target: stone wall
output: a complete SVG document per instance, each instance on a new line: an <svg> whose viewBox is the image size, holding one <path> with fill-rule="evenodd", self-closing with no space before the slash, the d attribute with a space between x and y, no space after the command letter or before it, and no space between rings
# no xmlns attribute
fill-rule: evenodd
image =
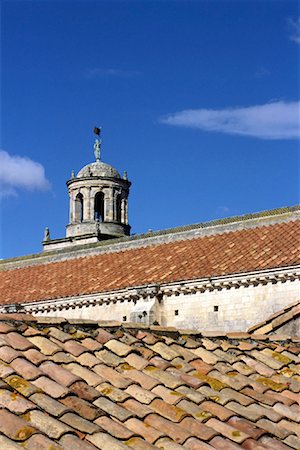
<svg viewBox="0 0 300 450"><path fill-rule="evenodd" d="M187 295L171 296L163 299L160 310L160 315L158 322L162 325L170 325L180 328L197 328L205 330L222 330L226 331L237 330L245 330L257 323L264 320L277 311L298 300L300 296L300 280L284 282L283 283L244 287L242 286L238 289L234 289L209 292L199 293L192 295Z"/></svg>
<svg viewBox="0 0 300 450"><path fill-rule="evenodd" d="M184 328L204 330L232 331L239 330L244 331L255 324L264 320L277 311L282 309L299 299L300 287L300 279L288 280L284 282L261 284L256 286L252 285L245 287L234 288L184 294L163 295L159 299L155 296L137 299L126 299L97 301L97 296L92 296L81 303L78 298L47 303L48 307L43 309L43 303L38 304L38 310L34 310L32 305L24 305L26 310L34 314L41 315L81 319L130 321L145 323L151 323L155 321L164 326L174 326L178 328Z"/></svg>

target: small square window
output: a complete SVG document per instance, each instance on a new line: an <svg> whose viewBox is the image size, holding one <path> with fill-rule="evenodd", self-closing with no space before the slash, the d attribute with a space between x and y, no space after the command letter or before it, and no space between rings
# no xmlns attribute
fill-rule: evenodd
<svg viewBox="0 0 300 450"><path fill-rule="evenodd" d="M215 305L214 308L214 312L218 312L219 308L219 306Z"/></svg>
<svg viewBox="0 0 300 450"><path fill-rule="evenodd" d="M178 316L179 314L179 310L175 310L174 313L175 316Z"/></svg>
<svg viewBox="0 0 300 450"><path fill-rule="evenodd" d="M124 322L127 321L127 316L123 316L123 320Z"/></svg>

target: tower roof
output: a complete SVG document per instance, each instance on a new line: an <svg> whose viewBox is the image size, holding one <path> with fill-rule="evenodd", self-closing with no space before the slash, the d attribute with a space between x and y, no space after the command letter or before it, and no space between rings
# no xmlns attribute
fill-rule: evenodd
<svg viewBox="0 0 300 450"><path fill-rule="evenodd" d="M110 165L101 161L96 161L85 166L78 172L77 177L78 178L89 177L104 177L117 178L121 178L119 172L114 168Z"/></svg>

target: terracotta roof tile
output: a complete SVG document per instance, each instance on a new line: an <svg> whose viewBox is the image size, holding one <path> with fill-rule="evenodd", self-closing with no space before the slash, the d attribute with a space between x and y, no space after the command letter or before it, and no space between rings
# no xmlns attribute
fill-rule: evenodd
<svg viewBox="0 0 300 450"><path fill-rule="evenodd" d="M123 422L129 418L133 416L133 414L131 413L123 407L118 405L106 398L102 397L97 399L94 403L94 405L101 409L103 411L120 421Z"/></svg>
<svg viewBox="0 0 300 450"><path fill-rule="evenodd" d="M150 406L153 410L161 415L166 418L174 422L179 422L185 417L190 414L183 409L177 406L171 405L159 399L155 399L151 402Z"/></svg>
<svg viewBox="0 0 300 450"><path fill-rule="evenodd" d="M122 403L122 406L139 418L143 419L148 415L152 413L153 413L153 408L147 406L147 405L140 403L134 399L127 399L126 401Z"/></svg>
<svg viewBox="0 0 300 450"><path fill-rule="evenodd" d="M259 428L266 431L280 439L285 439L285 438L293 433L292 431L284 428L279 425L278 424L271 421L266 418L262 418L264 419L259 419L256 423Z"/></svg>
<svg viewBox="0 0 300 450"><path fill-rule="evenodd" d="M193 435L201 439L201 440L208 441L212 439L215 436L219 434L215 429L208 426L200 422L189 417L187 417L182 420L181 425L182 426L186 427L192 434Z"/></svg>
<svg viewBox="0 0 300 450"><path fill-rule="evenodd" d="M211 413L207 411L205 411L201 408L201 404L199 405L189 400L183 399L176 405L179 407L189 415L193 416L196 419L202 422L205 422L208 418L213 417Z"/></svg>
<svg viewBox="0 0 300 450"><path fill-rule="evenodd" d="M84 399L91 402L98 398L100 394L97 390L90 386L85 382L81 381L77 381L71 385L69 389L72 392L80 398Z"/></svg>
<svg viewBox="0 0 300 450"><path fill-rule="evenodd" d="M241 448L241 446L220 436L217 436L211 440L211 442L212 446L218 450L236 450Z"/></svg>
<svg viewBox="0 0 300 450"><path fill-rule="evenodd" d="M125 426L117 421L110 418L106 416L102 416L95 420L95 423L99 425L103 430L105 430L111 435L118 439L123 440L127 440L131 438L135 433L130 429L130 427Z"/></svg>
<svg viewBox="0 0 300 450"><path fill-rule="evenodd" d="M32 382L33 384L49 395L54 398L58 398L63 397L69 392L65 387L48 378L49 377L42 376Z"/></svg>
<svg viewBox="0 0 300 450"><path fill-rule="evenodd" d="M54 441L41 434L36 434L32 436L24 443L26 449L31 450L37 450L35 449L44 450L49 450L49 448L55 450L62 450L63 448L62 446L58 444Z"/></svg>
<svg viewBox="0 0 300 450"><path fill-rule="evenodd" d="M130 386L125 390L132 396L132 397L136 399L141 403L146 404L150 404L152 400L154 400L157 396L154 389L150 391L139 386L135 384Z"/></svg>
<svg viewBox="0 0 300 450"><path fill-rule="evenodd" d="M76 430L86 434L92 434L100 430L100 427L93 423L83 418L76 414L69 412L60 417L60 421L64 422L64 423L69 425L75 429Z"/></svg>
<svg viewBox="0 0 300 450"><path fill-rule="evenodd" d="M200 407L202 410L210 413L214 416L223 421L227 421L228 419L234 415L234 414L231 410L216 403L211 401L205 401L201 403Z"/></svg>
<svg viewBox="0 0 300 450"><path fill-rule="evenodd" d="M147 365L152 366L154 366L160 369L164 370L170 367L172 367L172 364L168 361L159 356L152 356L147 363Z"/></svg>
<svg viewBox="0 0 300 450"><path fill-rule="evenodd" d="M216 449L233 450L239 448L254 450L296 449L300 439L299 374L299 343L289 338L278 342L267 339L256 339L256 335L217 335L203 338L201 334L194 333L193 338L183 339L178 331L155 327L155 331L144 326L142 333L137 327L125 328L106 322L104 330L93 322L68 321L42 320L30 321L30 333L26 336L27 324L16 321L0 321L1 325L8 323L3 336L10 335L11 341L4 339L0 351L0 447L11 449L22 443L24 448L45 448L81 450L104 449L108 450L130 448L146 450L152 448L203 450ZM104 342L104 350L99 342L99 335ZM143 349L150 360L143 357Z"/></svg>
<svg viewBox="0 0 300 450"><path fill-rule="evenodd" d="M118 388L124 389L128 387L131 383L132 385L132 380L131 380L125 377L127 373L123 374L121 374L112 368L108 367L103 364L100 364L95 367L94 366L94 371L104 379L108 379L112 385Z"/></svg>
<svg viewBox="0 0 300 450"><path fill-rule="evenodd" d="M126 361L122 358L121 358L110 351L105 349L104 349L100 351L96 351L95 354L100 361L108 366L112 367L116 367L125 362Z"/></svg>
<svg viewBox="0 0 300 450"><path fill-rule="evenodd" d="M29 337L28 340L33 343L36 347L38 347L41 352L42 353L47 356L50 356L62 349L61 348L53 342L47 338L42 336L35 336L33 337Z"/></svg>
<svg viewBox="0 0 300 450"><path fill-rule="evenodd" d="M54 363L50 361L47 361L42 363L39 367L42 371L43 373L47 375L53 380L66 387L68 387L76 381L78 381L80 378L71 373L67 370L57 364Z"/></svg>
<svg viewBox="0 0 300 450"><path fill-rule="evenodd" d="M103 345L114 353L121 357L127 356L132 350L132 348L128 345L116 340L112 339Z"/></svg>
<svg viewBox="0 0 300 450"><path fill-rule="evenodd" d="M146 374L149 375L153 378L155 378L159 382L164 384L168 387L172 389L174 389L181 385L185 384L181 379L180 377L176 376L175 376L171 373L170 372L159 369L156 367L152 366L148 366L142 371Z"/></svg>
<svg viewBox="0 0 300 450"><path fill-rule="evenodd" d="M147 360L138 355L134 353L130 353L125 359L126 362L131 366L138 370L142 370L143 369L149 364Z"/></svg>
<svg viewBox="0 0 300 450"><path fill-rule="evenodd" d="M257 440L264 434L266 433L265 429L263 427L263 429L259 427L259 422L258 422L254 424L249 421L239 417L235 416L229 419L227 423L235 428L244 432L245 434L249 435L252 439Z"/></svg>
<svg viewBox="0 0 300 450"><path fill-rule="evenodd" d="M49 396L43 393L36 393L32 395L31 395L30 399L35 404L42 410L43 410L49 414L53 415L54 417L58 417L67 412L71 409L67 407L66 407L60 402Z"/></svg>
<svg viewBox="0 0 300 450"><path fill-rule="evenodd" d="M126 363L119 365L118 370L126 376L126 378L129 378L140 385L142 387L147 390L151 390L151 389L159 384L160 384L159 381L154 378L153 377L146 374L135 369L131 366Z"/></svg>
<svg viewBox="0 0 300 450"><path fill-rule="evenodd" d="M21 335L15 332L11 332L9 333L1 336L13 349L20 350L24 351L29 349L30 348L34 348L34 345Z"/></svg>
<svg viewBox="0 0 300 450"><path fill-rule="evenodd" d="M0 362L0 378L3 379L14 373L14 370L9 366L5 363L1 361Z"/></svg>
<svg viewBox="0 0 300 450"><path fill-rule="evenodd" d="M200 440L193 437L190 437L185 443L184 447L189 449L190 450L211 450L215 448L213 447L208 444L203 442L204 441L198 441Z"/></svg>
<svg viewBox="0 0 300 450"><path fill-rule="evenodd" d="M27 360L28 360L35 365L39 365L42 362L47 360L47 357L44 355L39 351L35 349L30 349L24 352L23 353L23 354Z"/></svg>
<svg viewBox="0 0 300 450"><path fill-rule="evenodd" d="M126 421L125 425L136 434L141 436L147 441L153 444L157 440L165 435L164 433L146 424L140 420L133 418Z"/></svg>
<svg viewBox="0 0 300 450"><path fill-rule="evenodd" d="M118 388L114 386L109 383L103 383L99 385L96 388L102 395L107 397L111 400L115 402L123 402L129 398L130 398L130 395L123 390Z"/></svg>
<svg viewBox="0 0 300 450"><path fill-rule="evenodd" d="M300 232L299 221L294 220L286 222L237 230L206 236L129 249L112 253L100 253L96 255L22 267L22 268L0 271L1 299L6 304L68 297L126 288L127 287L194 279L280 267L292 266L299 263L299 252ZM284 319L276 318L273 327L278 327Z"/></svg>
<svg viewBox="0 0 300 450"><path fill-rule="evenodd" d="M260 441L267 449L272 450L289 450L290 448L290 447L280 442L276 439L267 436L263 436Z"/></svg>
<svg viewBox="0 0 300 450"><path fill-rule="evenodd" d="M11 375L7 377L4 380L11 388L15 390L24 396L27 397L37 392L41 392L41 389L30 382L17 375Z"/></svg>
<svg viewBox="0 0 300 450"><path fill-rule="evenodd" d="M149 425L166 434L172 439L178 443L182 443L190 437L189 431L182 427L156 414L151 414L145 418L144 422Z"/></svg>
<svg viewBox="0 0 300 450"><path fill-rule="evenodd" d="M94 387L105 381L104 379L93 371L76 363L71 363L69 364L62 364L62 367L66 370L86 381L90 385Z"/></svg>
<svg viewBox="0 0 300 450"><path fill-rule="evenodd" d="M28 380L36 379L38 377L44 374L43 373L38 367L37 367L24 358L16 358L11 362L11 366L15 371L16 373L20 375L24 378Z"/></svg>
<svg viewBox="0 0 300 450"><path fill-rule="evenodd" d="M29 412L23 416L27 422L40 431L46 434L53 439L58 439L64 434L69 431L73 431L70 427L61 422L61 420L58 420L38 410L34 410Z"/></svg>
<svg viewBox="0 0 300 450"><path fill-rule="evenodd" d="M17 351L12 348L8 346L2 346L0 349L0 360L1 360L6 363L10 363L15 359L22 356L22 353L18 351Z"/></svg>
<svg viewBox="0 0 300 450"><path fill-rule="evenodd" d="M34 427L30 426L25 420L10 412L6 410L0 410L0 432L14 441L24 441L29 438L33 434L37 432L37 431Z"/></svg>
<svg viewBox="0 0 300 450"><path fill-rule="evenodd" d="M104 449L106 448L112 450L128 450L128 446L122 443L118 440L113 437L109 434L103 432L99 432L94 434L90 436L87 436L86 439L96 446L96 448Z"/></svg>
<svg viewBox="0 0 300 450"><path fill-rule="evenodd" d="M196 390L186 386L179 386L176 390L176 392L178 392L182 394L188 399L197 404L201 403L206 397L203 394Z"/></svg>
<svg viewBox="0 0 300 450"><path fill-rule="evenodd" d="M61 341L65 343L62 346L66 352L70 353L72 355L77 357L86 352L87 351L86 347L80 344L74 340L72 339L73 340Z"/></svg>
<svg viewBox="0 0 300 450"><path fill-rule="evenodd" d="M296 449L300 448L300 438L294 435L291 435L287 437L283 442L287 445L295 449Z"/></svg>
<svg viewBox="0 0 300 450"><path fill-rule="evenodd" d="M252 439L247 439L247 440L243 442L242 447L246 450L266 450L266 447L263 445Z"/></svg>
<svg viewBox="0 0 300 450"><path fill-rule="evenodd" d="M164 401L165 402L169 404L174 405L176 404L186 396L175 390L172 390L165 387L165 386L160 385L154 388L153 388L152 392L156 394L161 397Z"/></svg>
<svg viewBox="0 0 300 450"><path fill-rule="evenodd" d="M85 400L72 395L59 400L61 401L59 402L61 403L68 407L73 409L78 414L82 417L88 420L94 420L103 414L103 412L98 408ZM39 406L38 402L37 403Z"/></svg>
<svg viewBox="0 0 300 450"><path fill-rule="evenodd" d="M12 392L6 389L0 389L0 407L8 409L8 410L19 415L25 413L30 410L35 408L35 405L30 401L24 398L20 395L18 393Z"/></svg>
<svg viewBox="0 0 300 450"><path fill-rule="evenodd" d="M134 437L125 442L127 446L132 448L136 450L152 450L158 447L156 447L144 440L138 437Z"/></svg>

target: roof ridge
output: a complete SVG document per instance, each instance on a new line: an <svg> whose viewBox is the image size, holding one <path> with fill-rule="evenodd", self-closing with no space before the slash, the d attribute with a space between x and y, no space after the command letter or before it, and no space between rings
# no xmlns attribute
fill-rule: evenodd
<svg viewBox="0 0 300 450"><path fill-rule="evenodd" d="M176 338L183 337L184 339L189 337L198 338L237 340L280 341L294 340L299 341L300 337L280 334L281 335L272 335L252 332L252 327L246 331L237 331L207 330L189 329L177 328L172 326L154 325L148 325L137 322L120 322L116 320L73 319L53 316L36 316L26 313L0 313L0 322L11 322L16 324L20 323L27 324L34 324L42 329L48 330L49 326L56 326L60 327L69 326L88 329L99 328L109 330L112 332L119 329L125 332L136 331L151 332L163 336ZM294 308L300 305L300 301L291 306ZM282 311L293 308L286 307ZM300 308L297 314L300 315Z"/></svg>
<svg viewBox="0 0 300 450"><path fill-rule="evenodd" d="M139 239L131 239L138 236L131 236L128 238L122 238L109 241L102 241L95 244L91 244L87 247L84 246L80 247L68 248L68 251L64 250L52 251L9 259L0 260L0 272L3 271L37 265L45 265L51 263L93 257L103 254L116 253L114 254L150 247L157 247L171 244L175 242L196 240L212 236L237 233L243 231L247 231L259 228L264 230L268 227L274 227L286 223L297 222L300 218L299 217L273 223L259 223L255 226L232 228L227 229L219 228L216 229L212 226L210 231L208 227L204 227L197 232L197 228L183 231L184 235L179 233L177 238L169 238L167 233L164 235L168 240L159 240L159 237L163 235L163 232L152 232L151 234L139 235ZM241 222L232 222L238 226ZM194 234L186 234L194 231ZM175 233L169 235L174 237ZM204 231L204 234L199 234ZM208 230L207 234L205 230Z"/></svg>
<svg viewBox="0 0 300 450"><path fill-rule="evenodd" d="M250 222L256 219L271 220L278 216L279 222L270 223L268 224L257 222L255 228L274 225L283 221L292 221L299 220L298 214L294 217L291 213L300 211L300 204L298 205L290 206L241 215L234 216L175 227L165 229L156 231L149 231L144 233L101 241L91 244L80 245L73 247L68 247L61 249L4 259L0 261L0 271L2 265L9 264L13 264L19 262L28 262L33 259L57 257L63 258L65 255L69 259L68 255L82 253L91 250L101 251L101 249L106 248L111 252L114 252L114 248L120 246L120 250L116 249L116 253L123 250L124 246L137 244L139 240L142 244L141 247L146 246L157 245L151 243L151 239L157 239L161 237L173 236L177 234L184 233L178 240L187 239L186 233L190 232L204 231L208 229L216 227L217 234L221 234L237 230L232 229L228 230L221 230L221 227L228 226L238 225L246 222ZM203 236L196 235L195 238Z"/></svg>

